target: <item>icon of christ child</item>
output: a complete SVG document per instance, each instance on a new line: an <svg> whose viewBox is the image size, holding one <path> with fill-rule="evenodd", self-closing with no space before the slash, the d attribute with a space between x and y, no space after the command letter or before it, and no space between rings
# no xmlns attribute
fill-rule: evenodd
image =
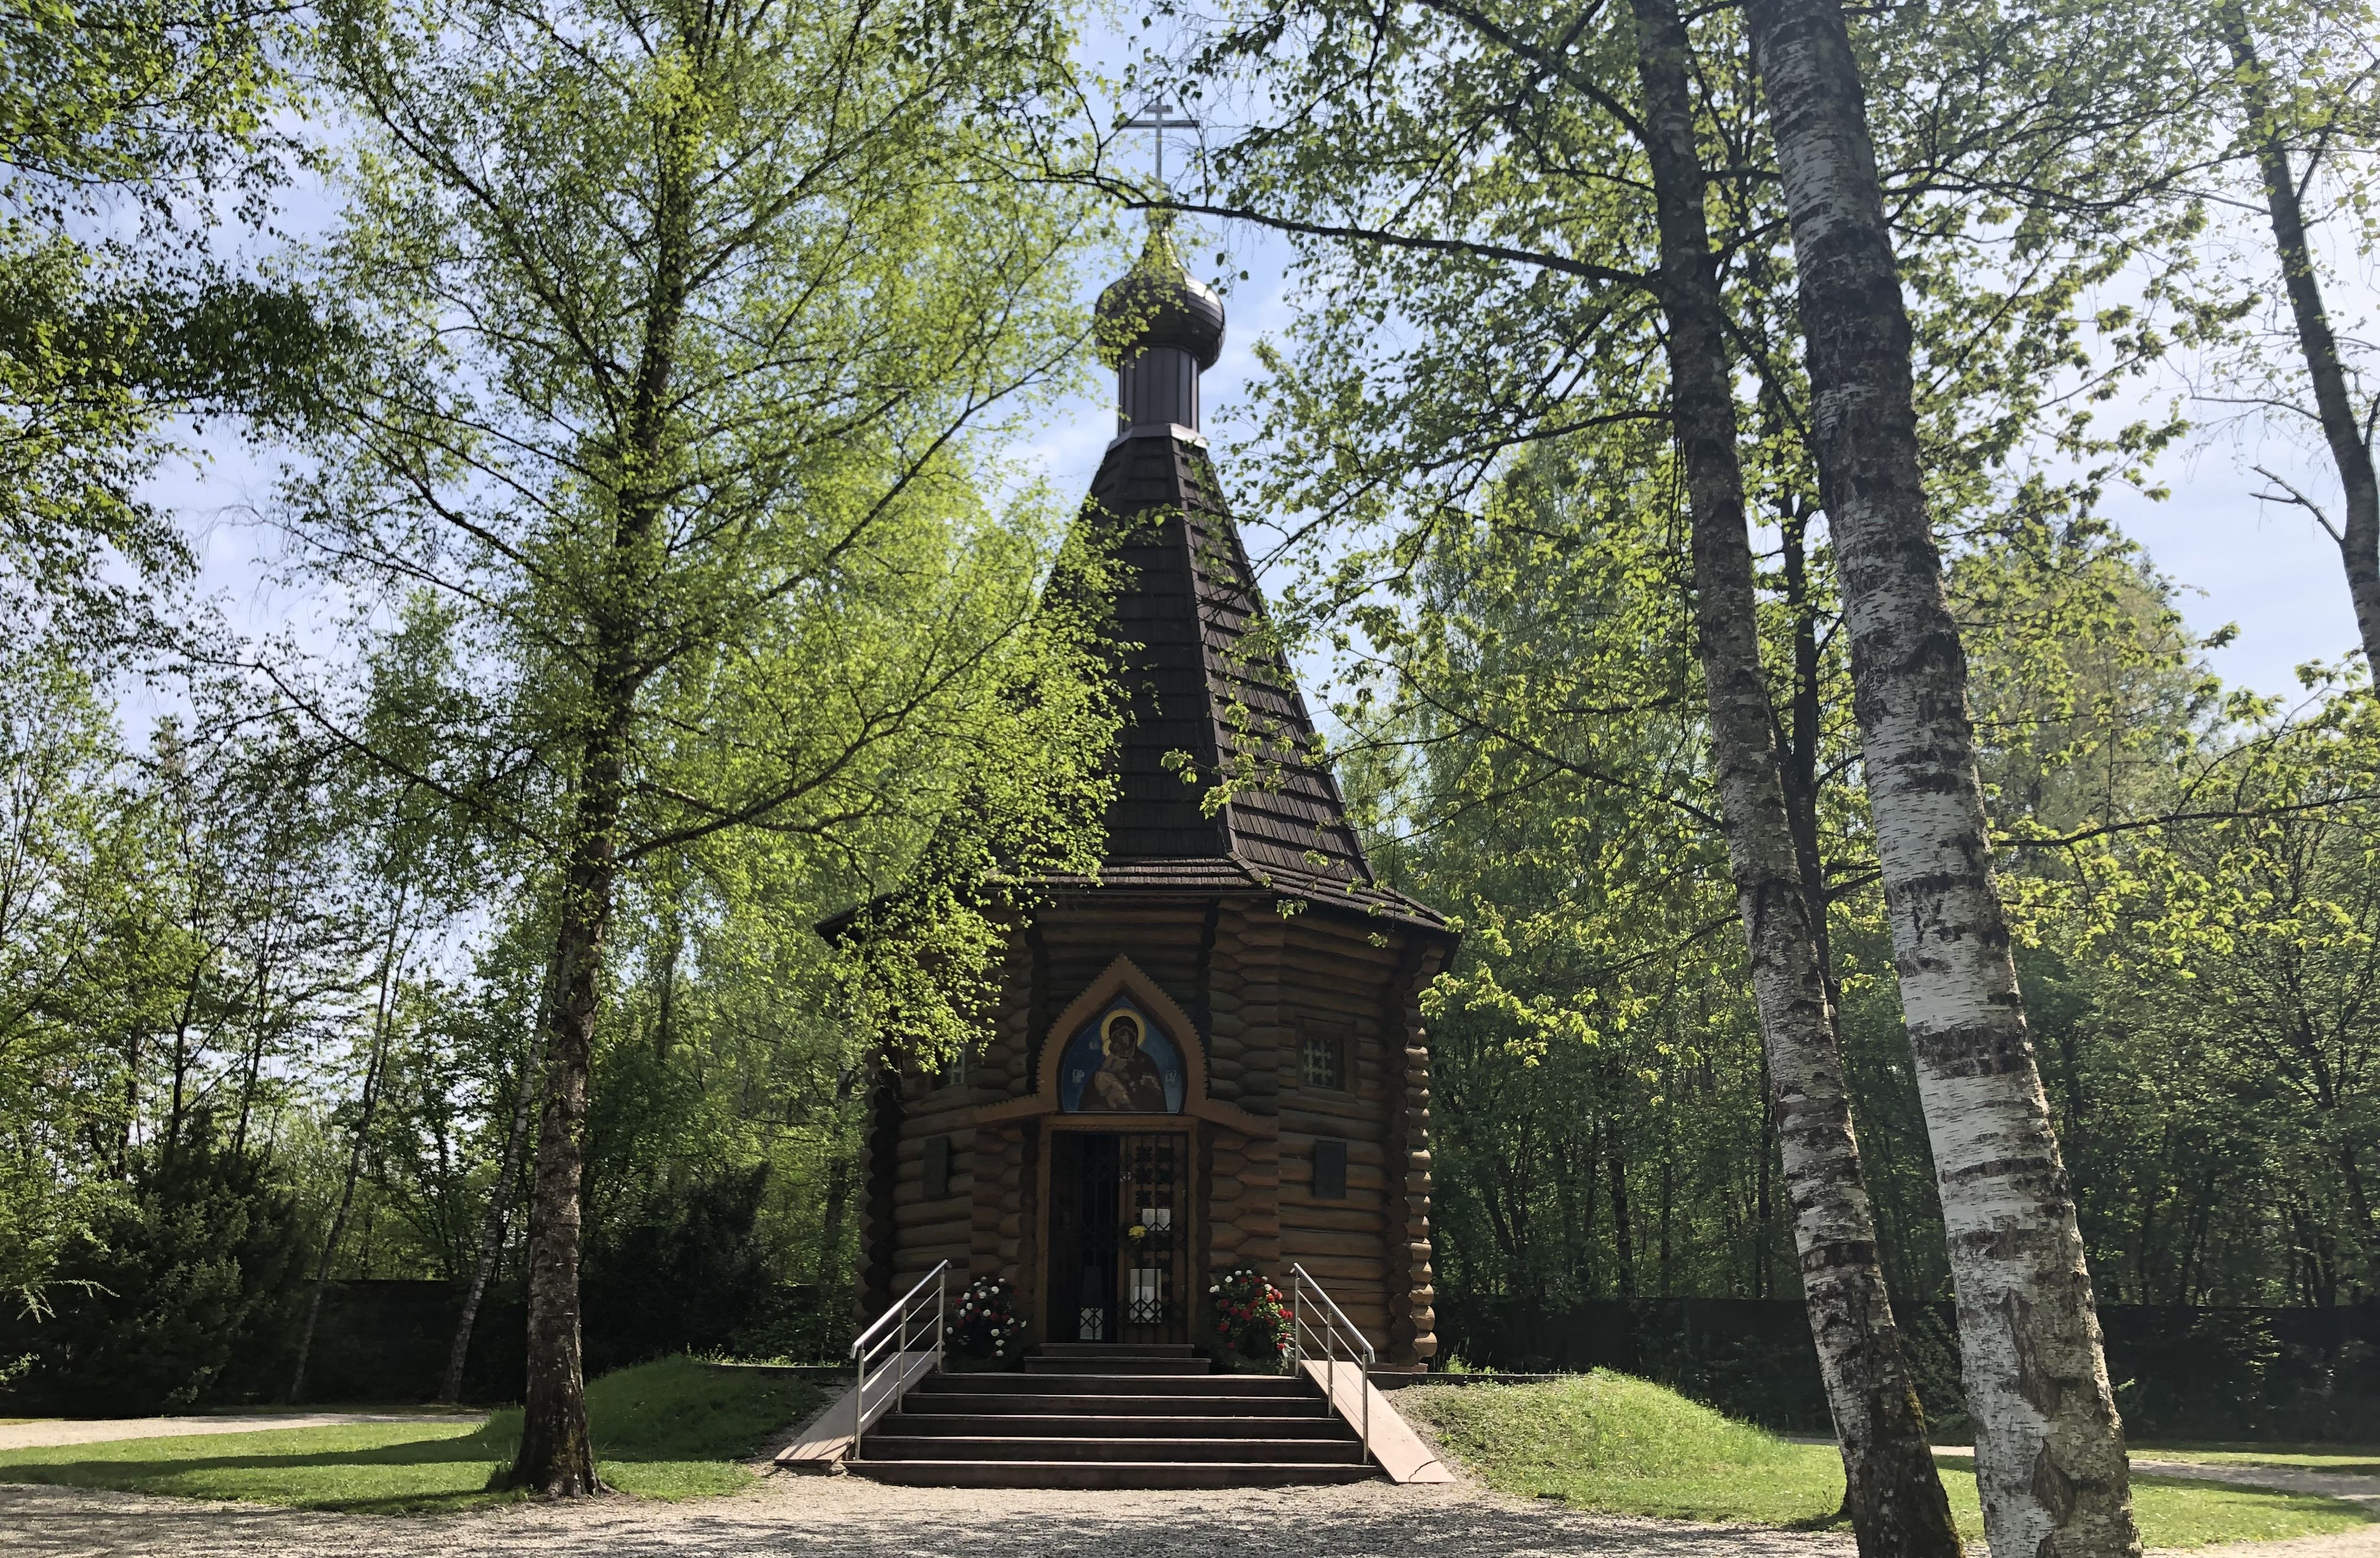
<svg viewBox="0 0 2380 1558"><path fill-rule="evenodd" d="M1088 1081L1098 1109L1108 1112L1162 1113L1167 1109L1166 1089L1158 1064L1143 1050L1141 1021L1130 1012L1116 1012L1108 1019L1103 1031L1104 1057L1099 1069Z"/></svg>

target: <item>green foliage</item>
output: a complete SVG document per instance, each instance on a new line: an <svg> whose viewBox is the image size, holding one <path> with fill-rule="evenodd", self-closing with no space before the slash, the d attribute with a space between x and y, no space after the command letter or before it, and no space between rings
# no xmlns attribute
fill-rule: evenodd
<svg viewBox="0 0 2380 1558"><path fill-rule="evenodd" d="M2380 1286L2380 1233L2370 1180L2380 1159L2380 1122L2368 1084L2379 1039L2365 1003L2380 927L2372 878L2375 738L2370 704L2351 692L2327 697L2297 720L2259 719L2178 755L2157 806L2177 823L2104 835L2069 851L2046 889L2042 923L2060 948L2053 967L2091 992L2090 1009L2060 1034L2061 1080L2084 1142L2074 1158L2079 1182L2103 1229L2122 1228L2123 1254L2108 1260L2110 1286L2148 1299L2267 1298L2320 1303Z"/></svg>
<svg viewBox="0 0 2380 1558"><path fill-rule="evenodd" d="M162 721L146 754L127 750L103 704L110 684L58 639L32 644L0 680L0 816L5 819L6 892L0 895L0 1278L7 1283L9 1318L35 1328L66 1292L56 1286L61 1260L146 1269L147 1249L168 1235L156 1197L172 1198L183 1150L253 1165L297 1081L289 1067L352 1015L359 917L333 888L342 867L340 800L318 759L223 688L193 688L195 723L230 722L232 735L194 741L182 719ZM290 1153L277 1154L272 1196L286 1196L304 1155L294 1131ZM212 1366L199 1361L183 1371L203 1388Z"/></svg>
<svg viewBox="0 0 2380 1558"><path fill-rule="evenodd" d="M343 384L307 429L322 463L292 477L285 501L320 568L395 592L426 588L403 702L304 701L389 772L438 797L529 877L561 871L589 828L688 956L741 955L735 916L808 917L912 881L917 900L876 949L900 948L965 981L991 937L975 888L994 866L1076 865L1103 791L1091 767L1107 718L1080 667L1080 626L1036 607L1058 525L1038 489L1011 487L987 442L1062 377L1074 330L1069 259L1089 215L1007 175L1064 42L1052 17L1021 10L1014 26L922 31L908 18L815 7L749 13L726 25L669 10L657 55L636 17L599 2L557 33L541 11L460 3L419 18L359 9L328 30L324 64L370 127L345 170L348 223L319 260L323 284L351 299L375 372ZM880 964L843 970L843 1003L863 1033L933 1052L962 1044L973 1014ZM480 179L483 153L511 171Z"/></svg>
<svg viewBox="0 0 2380 1558"><path fill-rule="evenodd" d="M288 1187L267 1155L222 1143L212 1116L200 1111L184 1121L180 1133L137 1153L122 1202L90 1222L62 1252L48 1280L52 1314L18 1334L31 1347L34 1364L18 1388L39 1398L104 1415L134 1415L188 1407L272 1349L287 1320L288 1298L300 1257L297 1211Z"/></svg>
<svg viewBox="0 0 2380 1558"><path fill-rule="evenodd" d="M588 1245L581 1295L589 1317L587 1348L590 1373L648 1358L662 1350L746 1351L745 1336L770 1319L771 1253L756 1236L756 1224L771 1166L766 1159L747 1169L728 1168L650 1187L642 1206L609 1211ZM617 1186L613 1196L643 1187Z"/></svg>
<svg viewBox="0 0 2380 1558"><path fill-rule="evenodd" d="M1356 664L1340 710L1354 728L1346 777L1384 875L1456 916L1466 936L1461 958L1425 996L1432 1040L1439 1271L1465 1298L1524 1293L1551 1308L1599 1295L1790 1291L1791 1265L1765 1126L1764 1076L1722 845L1712 819L1699 678L1678 601L1685 562L1667 516L1667 453L1643 429L1629 426L1580 436L1526 455L1475 519L1442 513L1410 566L1411 617L1367 607L1366 635L1382 652Z"/></svg>
<svg viewBox="0 0 2380 1558"><path fill-rule="evenodd" d="M0 14L0 585L23 610L66 610L85 632L162 625L114 564L151 589L185 576L193 562L183 535L139 489L165 456L189 451L166 427L177 416L285 404L333 348L334 334L297 293L226 265L209 251L225 216L251 230L265 219L268 191L285 176L287 143L270 127L291 100L277 58L296 19L285 8L235 0L34 0Z"/></svg>
<svg viewBox="0 0 2380 1558"><path fill-rule="evenodd" d="M1345 774L1383 871L1463 922L1464 951L1429 994L1439 1182L1433 1213L1442 1285L1463 1302L1521 1295L1550 1310L1601 1297L1795 1293L1764 1105L1765 1081L1708 785L1698 684L1679 603L1682 565L1658 443L1616 428L1572 435L1514 459L1470 513L1441 509L1400 553L1392 591L1343 612L1342 716L1351 729ZM2103 525L2017 523L1956 550L1949 583L1973 646L1976 715L2028 998L2104 1300L2314 1304L2373 1290L2372 1116L2364 1102L2370 718L2352 686L2326 689L2293 716L2222 691L2180 628L2169 585ZM1789 756L1808 761L1854 1112L1895 1293L1914 1300L1949 1296L1935 1186L1881 924L1823 562L1785 548L1766 610ZM1928 1406L1956 1416L1956 1369L1941 1367Z"/></svg>
<svg viewBox="0 0 2380 1558"><path fill-rule="evenodd" d="M60 1252L110 1203L115 1188L105 1180L58 1173L87 1129L114 1115L87 1048L91 1029L140 1008L139 951L126 932L143 928L136 876L142 855L110 722L88 677L58 656L36 655L18 659L0 680L0 771L5 771L6 913L0 928L0 1301L29 1318L48 1309L48 1279Z"/></svg>

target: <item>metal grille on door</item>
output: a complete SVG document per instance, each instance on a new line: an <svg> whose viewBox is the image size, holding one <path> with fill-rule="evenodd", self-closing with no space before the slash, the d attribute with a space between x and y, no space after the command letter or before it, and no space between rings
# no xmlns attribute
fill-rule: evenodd
<svg viewBox="0 0 2380 1558"><path fill-rule="evenodd" d="M1188 1238L1186 1180L1188 1137L1177 1133L1125 1134L1119 1139L1119 1214L1124 1218L1121 1340L1130 1342L1181 1342L1188 1340L1184 1254Z"/></svg>

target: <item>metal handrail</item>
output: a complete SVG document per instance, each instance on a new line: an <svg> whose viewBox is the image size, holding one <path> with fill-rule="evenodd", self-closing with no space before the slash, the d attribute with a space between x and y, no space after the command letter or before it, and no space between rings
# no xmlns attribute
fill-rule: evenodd
<svg viewBox="0 0 2380 1558"><path fill-rule="evenodd" d="M1377 1353L1360 1331L1301 1264L1293 1264L1291 1352L1293 1368L1310 1355L1307 1340L1310 1335L1321 1343L1326 1367L1326 1396L1335 1390L1340 1345L1345 1344L1351 1362L1358 1366L1358 1387L1361 1402L1361 1435L1366 1460L1373 1458L1369 1440L1370 1370L1377 1360ZM1310 1290L1321 1312L1321 1326L1310 1325L1305 1296Z"/></svg>
<svg viewBox="0 0 2380 1558"><path fill-rule="evenodd" d="M891 1347L892 1358L884 1371L898 1372L903 1356L916 1349L910 1345L924 1338L922 1330L913 1335L912 1324L923 1319L925 1307L919 1297L930 1285L933 1288L931 1336L937 1371L942 1367L946 1332L946 1277L951 1262L943 1260L852 1342L850 1353L855 1361L854 1428L848 1459L860 1460L869 1364Z"/></svg>

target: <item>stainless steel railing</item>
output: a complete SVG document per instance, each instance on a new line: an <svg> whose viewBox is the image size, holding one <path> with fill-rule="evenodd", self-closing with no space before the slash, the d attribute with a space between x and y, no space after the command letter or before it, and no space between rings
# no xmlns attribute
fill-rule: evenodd
<svg viewBox="0 0 2380 1558"><path fill-rule="evenodd" d="M867 1395L874 1365L874 1380L892 1379L897 1386L905 1355L922 1348L930 1314L930 1336L937 1371L942 1366L946 1334L946 1280L951 1262L942 1260L905 1295L856 1337L849 1350L855 1361L854 1425L849 1459L859 1460L866 1419Z"/></svg>
<svg viewBox="0 0 2380 1558"><path fill-rule="evenodd" d="M1319 1351L1325 1365L1326 1396L1336 1391L1338 1364L1343 1352L1354 1371L1361 1409L1361 1432L1366 1460L1372 1457L1369 1435L1370 1370L1377 1359L1373 1347L1302 1264L1293 1264L1291 1362L1293 1368Z"/></svg>

